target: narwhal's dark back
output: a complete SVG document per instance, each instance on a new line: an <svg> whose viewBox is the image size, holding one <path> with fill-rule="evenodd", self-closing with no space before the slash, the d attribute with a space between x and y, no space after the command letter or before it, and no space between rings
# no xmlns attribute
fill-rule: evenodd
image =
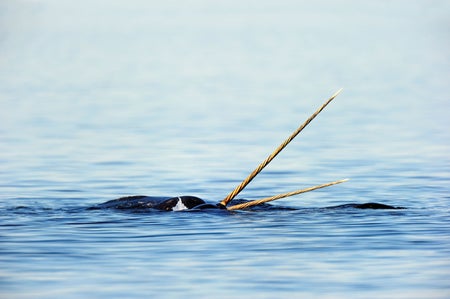
<svg viewBox="0 0 450 299"><path fill-rule="evenodd" d="M198 197L192 196L164 197L154 197L138 195L139 196L130 196L112 200L106 202L90 208L91 209L109 209L132 210L141 210L152 209L166 211L178 211L196 209L200 209L225 208L215 204L207 203ZM366 203L360 204L352 203L350 204L346 204L335 206L327 207L324 209L344 209L348 208L365 209L403 209L405 208L376 203Z"/></svg>
<svg viewBox="0 0 450 299"><path fill-rule="evenodd" d="M205 201L197 197L191 196L167 197L154 197L138 195L139 196L129 196L116 199L108 201L91 208L89 209L110 209L133 210L155 209L159 210L170 211L177 211L181 210L192 209L197 206L201 206L205 204Z"/></svg>

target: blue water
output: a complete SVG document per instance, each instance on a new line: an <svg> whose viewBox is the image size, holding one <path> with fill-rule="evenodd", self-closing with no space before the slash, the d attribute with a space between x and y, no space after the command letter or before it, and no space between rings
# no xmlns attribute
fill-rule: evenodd
<svg viewBox="0 0 450 299"><path fill-rule="evenodd" d="M316 1L309 3L302 1L157 1L110 2L44 1L1 1L0 6L0 298L450 298L450 163L449 8L448 1ZM120 196L143 194L153 196L194 195L215 203L223 198L328 97L343 86L344 91L237 197L251 200L348 177L347 183L273 202L270 208L229 212L144 212L85 209ZM406 207L402 210L319 209L329 205L374 202Z"/></svg>

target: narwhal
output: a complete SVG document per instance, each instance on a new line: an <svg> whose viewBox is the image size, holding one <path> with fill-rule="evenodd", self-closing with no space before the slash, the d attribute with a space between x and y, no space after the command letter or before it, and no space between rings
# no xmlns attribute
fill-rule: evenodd
<svg viewBox="0 0 450 299"><path fill-rule="evenodd" d="M348 180L346 179L336 181L285 193L257 200L246 202L231 206L227 206L229 202L251 182L257 175L318 115L342 90L341 88L334 94L321 106L281 144L261 163L257 166L255 170L251 173L230 193L223 200L216 204L207 202L200 198L193 196L161 197L154 197L141 195L124 197L108 201L91 208L95 209L104 208L127 209L153 209L165 211L175 211L209 209L219 209L234 210L243 209L275 200L342 183ZM354 203L335 206L327 208L346 208L369 209L397 209L402 208L378 203L366 203L360 204Z"/></svg>

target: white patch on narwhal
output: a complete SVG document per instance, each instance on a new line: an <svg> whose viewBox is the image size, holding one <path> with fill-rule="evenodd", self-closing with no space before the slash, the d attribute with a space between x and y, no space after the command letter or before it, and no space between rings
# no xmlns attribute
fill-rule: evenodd
<svg viewBox="0 0 450 299"><path fill-rule="evenodd" d="M178 201L176 205L172 208L172 211L179 211L188 209L183 203L181 198L179 197L178 196Z"/></svg>

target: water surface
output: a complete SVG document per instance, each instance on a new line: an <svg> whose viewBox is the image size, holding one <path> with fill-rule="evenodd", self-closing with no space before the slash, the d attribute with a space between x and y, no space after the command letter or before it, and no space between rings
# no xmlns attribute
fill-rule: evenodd
<svg viewBox="0 0 450 299"><path fill-rule="evenodd" d="M230 1L220 4L210 1L109 3L103 2L6 1L0 4L0 290L1 298L239 298L243 297L262 298L450 298L450 192L449 73L448 4L444 1L380 1L372 3L353 1L316 1L312 5L295 1ZM194 195L213 202L221 200L312 112L341 86L345 91L238 196L250 200L348 177L347 183L272 203L271 208L232 212L137 212L87 209L89 207L121 196L142 194L157 196ZM368 201L407 207L403 210L327 210L320 207Z"/></svg>

